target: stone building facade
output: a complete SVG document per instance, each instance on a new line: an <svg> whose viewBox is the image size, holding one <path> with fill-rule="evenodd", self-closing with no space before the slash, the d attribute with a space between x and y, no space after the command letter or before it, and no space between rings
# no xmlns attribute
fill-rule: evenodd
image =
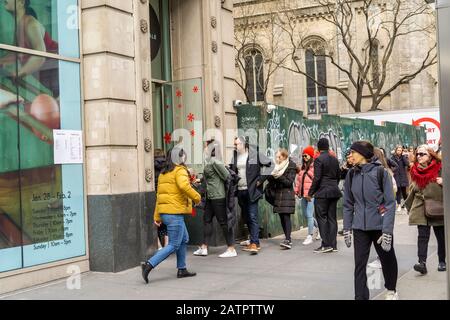
<svg viewBox="0 0 450 320"><path fill-rule="evenodd" d="M235 1L234 10L235 28L238 50L245 33L252 34L257 48L261 53L264 61L263 68L266 76L270 66L268 61L275 55L279 62L284 56L284 49L290 47L288 36L278 35L274 38L269 36L273 31L273 12L287 14L296 23L304 42L321 43L321 46L332 52L336 60L340 65L347 54L341 43L337 42L337 32L336 27L325 20L327 11L313 0L276 1L254 0ZM385 98L379 108L385 111L436 107L438 103L438 85L437 64L420 73L414 80L407 84L403 84ZM266 99L268 103L285 106L304 111L305 115L313 116L321 113L319 100L313 113L308 107L307 81L305 76L279 67L269 79ZM394 48L388 67L386 88L390 86L398 80L400 76L409 74L420 65L428 50L435 42L435 37L433 33L428 34L415 32L400 38ZM354 1L354 17L352 23L353 36L356 49L355 52L362 51L367 42L366 25L361 7L362 1ZM327 84L343 89L351 96L353 92L345 73L340 71L327 59L324 67L316 61L316 71L326 69L325 73ZM338 91L327 89L326 94L327 107L322 111L331 114L346 114L354 112L350 105ZM296 55L297 62L305 69L309 58L304 50L300 50ZM361 112L367 111L370 107L369 91L365 91L363 97ZM425 24L434 24L434 15L426 17L421 16L415 22ZM388 39L381 34L379 38L380 59ZM246 97L242 89L237 86L237 94L240 100L245 101ZM240 68L236 68L236 76L239 82ZM379 2L383 6L389 5L389 0ZM279 28L275 28L275 33L282 33ZM251 39L247 42L251 48Z"/></svg>
<svg viewBox="0 0 450 320"><path fill-rule="evenodd" d="M14 18L24 12L19 0L10 7L0 8L0 30L9 23L12 27L8 34L0 32L0 58L16 59L19 68L16 73L24 72L28 60L19 58L26 53L36 61L53 61L60 66L53 78L42 70L33 70L23 77L25 82L38 80L35 91L27 92L28 85L15 90L4 65L0 65L1 121L11 124L11 131L28 136L32 145L50 155L29 170L41 171L50 165L53 179L41 183L30 181L30 192L24 194L23 185L11 183L11 176L20 175L20 165L14 172L2 167L0 182L0 218L2 222L0 229L0 293L11 291L68 276L72 273L89 271L116 272L137 266L156 247L156 236L152 222L155 197L153 158L156 150L167 151L177 140L175 129L187 129L191 136L190 143L202 146L203 132L210 127L223 132L227 128L236 128L235 113L232 105L234 96L233 3L229 0L51 0L46 7L39 1L31 0L30 5L37 14L35 18L47 32L41 48L24 41L19 28L14 28ZM77 166L66 164L58 165L54 163L51 129L73 129L83 132L83 163ZM37 202L60 212L61 221L54 222L58 227L46 239L46 244L39 244L37 225L33 221ZM33 116L33 104L45 95L61 120L52 127L50 122L29 120L29 126L22 130L22 123L5 111L24 112L24 120ZM23 207L9 205L8 200L12 193L22 194ZM69 221L77 226L75 232L63 233L71 228L66 220L75 207L79 209ZM67 199L72 191L66 184L76 179L77 198ZM77 72L71 73L62 68L66 64ZM38 129L50 133L45 137L36 133ZM66 124L78 118L76 127ZM36 194L42 190L46 192L44 199ZM52 85L59 74L59 87ZM41 224L42 232L47 233L46 224ZM59 253L52 247L65 247ZM60 204L55 197L62 195ZM31 259L39 254L40 260ZM0 143L8 145L6 138ZM231 140L224 145L232 146Z"/></svg>

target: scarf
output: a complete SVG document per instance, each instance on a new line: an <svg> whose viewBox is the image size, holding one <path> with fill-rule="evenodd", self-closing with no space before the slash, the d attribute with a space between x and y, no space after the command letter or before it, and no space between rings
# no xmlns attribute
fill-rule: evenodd
<svg viewBox="0 0 450 320"><path fill-rule="evenodd" d="M420 189L424 189L429 183L436 182L436 180L439 175L442 165L441 163L436 161L437 160L433 160L426 168L422 168L417 162L411 169L411 178L417 185Z"/></svg>
<svg viewBox="0 0 450 320"><path fill-rule="evenodd" d="M281 164L276 164L274 169L272 172L272 176L276 179L277 179L283 175L287 168L289 164L289 158L287 158L287 159L280 163Z"/></svg>

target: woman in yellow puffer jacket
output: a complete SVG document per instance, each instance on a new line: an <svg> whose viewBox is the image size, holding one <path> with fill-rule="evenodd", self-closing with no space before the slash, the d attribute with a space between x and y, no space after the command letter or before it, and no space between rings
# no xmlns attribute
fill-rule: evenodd
<svg viewBox="0 0 450 320"><path fill-rule="evenodd" d="M184 150L180 148L175 148L168 151L166 163L158 179L158 187L156 205L154 216L154 223L158 226L163 222L167 227L169 239L169 244L160 250L146 262L142 264L142 275L146 283L148 283L148 276L151 270L176 251L177 258L178 278L191 277L197 275L186 270L186 251L189 240L189 235L184 220L184 216L192 213L192 201L196 204L200 203L201 196L191 186L187 168L185 164L187 156Z"/></svg>

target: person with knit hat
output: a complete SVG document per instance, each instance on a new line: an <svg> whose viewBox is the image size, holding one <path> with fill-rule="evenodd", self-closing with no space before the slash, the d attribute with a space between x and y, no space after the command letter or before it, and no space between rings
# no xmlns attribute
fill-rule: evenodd
<svg viewBox="0 0 450 320"><path fill-rule="evenodd" d="M318 253L337 252L337 204L339 199L342 195L338 186L340 178L340 171L338 159L330 154L329 141L323 137L317 142L317 147L321 155L314 160L314 178L307 197L305 197L307 201L311 201L314 197L314 207L322 242L321 246L313 252Z"/></svg>
<svg viewBox="0 0 450 320"><path fill-rule="evenodd" d="M393 244L393 232L395 216L395 208L396 204L391 176L374 154L374 148L371 143L364 141L357 141L351 145L351 150L354 166L347 175L345 183L343 211L344 217L344 239L347 247L351 247L353 236L354 248L355 269L354 274L355 300L369 300L370 294L367 284L367 275L366 270L372 243L380 259L387 292L385 300L398 300L396 288L398 273L398 266Z"/></svg>
<svg viewBox="0 0 450 320"><path fill-rule="evenodd" d="M312 146L308 146L303 149L302 156L302 165L299 173L296 178L295 188L295 192L296 196L300 199L301 209L303 215L307 221L308 229L308 235L302 245L308 245L314 242L312 240L318 240L318 228L316 227L317 223L314 217L314 198L308 201L306 197L307 197L313 181L314 173L314 157L315 151Z"/></svg>

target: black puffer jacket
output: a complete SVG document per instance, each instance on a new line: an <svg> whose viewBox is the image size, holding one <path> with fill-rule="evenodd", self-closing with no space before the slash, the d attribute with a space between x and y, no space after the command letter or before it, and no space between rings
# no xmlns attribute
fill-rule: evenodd
<svg viewBox="0 0 450 320"><path fill-rule="evenodd" d="M293 183L294 183L296 175L296 164L291 160L289 160L289 164L284 174L277 179L272 176L271 175L268 179L271 186L275 191L275 199L273 208L273 212L276 213L294 214L295 210L295 196Z"/></svg>

